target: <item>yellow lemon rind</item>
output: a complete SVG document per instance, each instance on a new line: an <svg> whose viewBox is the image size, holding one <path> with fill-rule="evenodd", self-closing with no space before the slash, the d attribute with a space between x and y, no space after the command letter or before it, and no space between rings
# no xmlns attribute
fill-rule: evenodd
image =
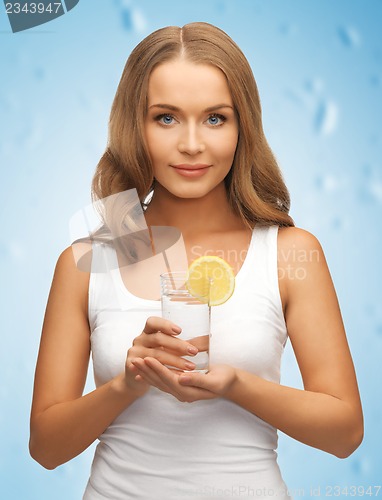
<svg viewBox="0 0 382 500"><path fill-rule="evenodd" d="M207 303L211 306L216 306L225 303L233 294L235 287L235 277L231 266L223 259L217 256L209 256L201 256L191 264L188 271L188 277L186 283L187 288L190 294L202 302ZM210 274L219 271L220 277L214 282L213 277L211 283L211 289L207 290L208 285L207 280L211 279ZM199 277L192 276L197 272L201 273ZM202 288L203 293L200 293Z"/></svg>

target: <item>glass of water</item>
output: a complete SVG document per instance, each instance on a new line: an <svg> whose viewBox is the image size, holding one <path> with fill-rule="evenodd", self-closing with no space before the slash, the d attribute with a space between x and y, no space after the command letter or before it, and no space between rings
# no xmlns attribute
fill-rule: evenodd
<svg viewBox="0 0 382 500"><path fill-rule="evenodd" d="M183 331L177 336L184 340L190 340L196 337L203 336L207 336L209 342L210 330L210 306L206 303L201 302L190 294L186 286L187 272L169 272L161 275L161 293L162 317L171 321L180 327ZM209 356L208 351L200 351L196 356L185 356L186 359L196 364L195 371L206 373L209 367Z"/></svg>

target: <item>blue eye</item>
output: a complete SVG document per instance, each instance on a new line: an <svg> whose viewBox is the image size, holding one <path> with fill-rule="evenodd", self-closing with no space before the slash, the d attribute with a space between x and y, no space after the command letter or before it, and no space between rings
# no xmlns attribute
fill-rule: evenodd
<svg viewBox="0 0 382 500"><path fill-rule="evenodd" d="M156 120L165 125L170 125L172 124L174 119L172 115L168 114L162 114L157 117L156 116Z"/></svg>
<svg viewBox="0 0 382 500"><path fill-rule="evenodd" d="M224 116L218 114L214 114L210 116L209 116L208 120L207 120L209 124L215 126L222 125L226 119Z"/></svg>

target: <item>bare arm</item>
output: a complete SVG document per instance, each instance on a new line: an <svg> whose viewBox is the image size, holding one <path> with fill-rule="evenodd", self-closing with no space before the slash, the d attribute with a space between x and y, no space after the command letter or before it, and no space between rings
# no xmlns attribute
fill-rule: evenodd
<svg viewBox="0 0 382 500"><path fill-rule="evenodd" d="M124 380L123 374L87 395L82 397L88 366L90 349L89 328L87 317L87 301L89 274L79 271L75 266L71 247L60 256L57 264L46 311L36 371L30 426L30 452L33 458L46 468L52 469L77 455L87 448L104 430L139 394L127 390Z"/></svg>
<svg viewBox="0 0 382 500"><path fill-rule="evenodd" d="M301 373L304 385L304 390L287 387L267 381L244 371L237 371L237 376L226 396L290 436L302 442L333 454L341 458L346 457L356 449L362 440L363 432L363 423L362 412L355 373L334 288L321 246L313 235L297 228L280 229L279 242L280 269L289 270L280 274L286 276L280 286L285 298L286 312L285 316L288 332ZM292 247L298 252L287 252Z"/></svg>
<svg viewBox="0 0 382 500"><path fill-rule="evenodd" d="M185 369L185 360L179 356L196 354L198 350L188 342L175 338L179 331L171 322L155 317L148 318L142 332L135 340L127 354L125 372L85 396L82 396L86 379L90 350L90 334L87 314L89 274L77 270L70 247L62 253L57 263L46 311L36 370L30 426L30 452L33 458L46 468L53 469L78 455L94 442L121 412L148 390L149 385L141 380L135 380L135 367L130 361L137 356L150 355L180 368Z"/></svg>

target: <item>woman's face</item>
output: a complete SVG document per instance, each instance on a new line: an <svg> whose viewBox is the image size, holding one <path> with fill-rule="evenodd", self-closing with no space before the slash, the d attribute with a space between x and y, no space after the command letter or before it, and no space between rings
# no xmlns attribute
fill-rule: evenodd
<svg viewBox="0 0 382 500"><path fill-rule="evenodd" d="M198 198L206 195L223 182L232 165L238 139L238 125L231 96L224 74L217 68L211 65L194 63L180 59L158 65L150 76L148 92L148 106L145 129L147 143L156 181L173 195L183 198Z"/></svg>

